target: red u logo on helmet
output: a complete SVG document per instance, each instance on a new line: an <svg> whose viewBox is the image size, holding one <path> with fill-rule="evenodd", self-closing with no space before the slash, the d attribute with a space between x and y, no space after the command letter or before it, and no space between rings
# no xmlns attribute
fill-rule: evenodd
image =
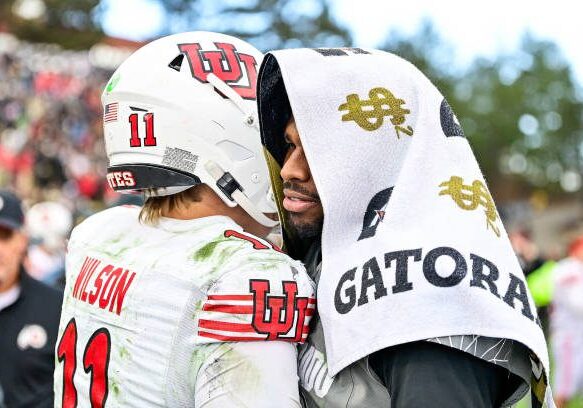
<svg viewBox="0 0 583 408"><path fill-rule="evenodd" d="M178 48L186 57L189 63L193 77L203 83L207 83L207 74L212 73L226 83L244 99L256 99L257 62L255 58L251 55L238 52L233 44L225 43L214 43L218 50L202 50L200 43L189 43L187 44L178 44ZM239 83L244 79L245 75L247 79L244 84Z"/></svg>

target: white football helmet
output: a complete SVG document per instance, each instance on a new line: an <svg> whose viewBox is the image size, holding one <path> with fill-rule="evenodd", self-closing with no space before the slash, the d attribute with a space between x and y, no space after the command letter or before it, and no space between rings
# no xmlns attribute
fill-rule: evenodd
<svg viewBox="0 0 583 408"><path fill-rule="evenodd" d="M238 204L257 221L266 226L273 226L277 224L263 214L276 212L271 192L269 176L261 145L256 112L256 78L263 54L249 44L231 36L208 32L187 32L158 39L137 50L114 73L102 94L104 133L109 165L107 179L113 189L124 194L145 191L157 196L174 194L201 183L208 184L231 208Z"/></svg>

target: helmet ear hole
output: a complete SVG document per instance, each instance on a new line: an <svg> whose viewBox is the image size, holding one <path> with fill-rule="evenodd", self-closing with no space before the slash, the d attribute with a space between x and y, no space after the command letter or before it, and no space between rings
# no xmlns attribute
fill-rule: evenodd
<svg viewBox="0 0 583 408"><path fill-rule="evenodd" d="M179 53L168 65L168 67L177 71L180 72L181 66L183 62L184 58L184 54L183 53Z"/></svg>

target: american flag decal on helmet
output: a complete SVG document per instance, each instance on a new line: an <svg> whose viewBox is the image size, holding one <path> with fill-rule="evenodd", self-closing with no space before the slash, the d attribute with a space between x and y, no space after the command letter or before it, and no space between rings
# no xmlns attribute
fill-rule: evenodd
<svg viewBox="0 0 583 408"><path fill-rule="evenodd" d="M116 102L105 105L103 119L104 123L113 122L118 120L118 103Z"/></svg>

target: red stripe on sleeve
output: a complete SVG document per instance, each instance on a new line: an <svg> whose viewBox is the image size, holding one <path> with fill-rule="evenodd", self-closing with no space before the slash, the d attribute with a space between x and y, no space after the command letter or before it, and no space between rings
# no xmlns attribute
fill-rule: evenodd
<svg viewBox="0 0 583 408"><path fill-rule="evenodd" d="M224 322L213 320L199 319L199 328L207 329L224 331L241 332L257 332L250 324L242 323Z"/></svg>
<svg viewBox="0 0 583 408"><path fill-rule="evenodd" d="M199 336L204 337L211 338L216 340L228 342L251 341L267 341L267 335L258 335L259 337L245 337L239 336L223 335L215 333L208 332L200 330L198 333ZM294 338L278 338L274 341L285 341L297 343L302 344L305 342L304 336L300 342L296 342Z"/></svg>
<svg viewBox="0 0 583 408"><path fill-rule="evenodd" d="M223 331L239 332L244 333L252 333L257 331L253 328L251 324L239 323L225 322L203 319L199 319L199 328L212 330ZM309 334L309 325L304 325L302 332L304 334Z"/></svg>
<svg viewBox="0 0 583 408"><path fill-rule="evenodd" d="M266 339L267 335L261 335L261 337L245 337L225 335L203 331L199 331L198 336L210 338L221 341L261 341Z"/></svg>
<svg viewBox="0 0 583 408"><path fill-rule="evenodd" d="M208 300L214 300L233 301L252 301L253 299L253 295L249 294L250 295L208 295Z"/></svg>
<svg viewBox="0 0 583 408"><path fill-rule="evenodd" d="M203 307L203 311L210 311L226 313L237 314L253 314L253 306L229 305L215 304L211 304L205 303Z"/></svg>

